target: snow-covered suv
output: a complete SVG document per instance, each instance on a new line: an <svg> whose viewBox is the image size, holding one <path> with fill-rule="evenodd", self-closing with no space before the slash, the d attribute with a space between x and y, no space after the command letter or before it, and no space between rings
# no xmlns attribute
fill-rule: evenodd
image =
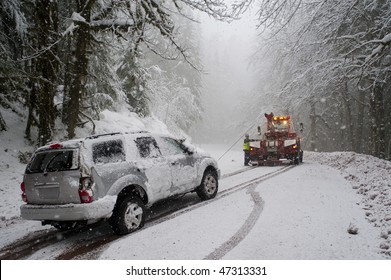
<svg viewBox="0 0 391 280"><path fill-rule="evenodd" d="M22 198L26 203L21 206L21 216L25 219L42 221L42 224L50 224L60 229L68 229L80 223L107 217L115 233L120 234L126 234L141 228L144 223L146 208L160 200L186 193L195 191L202 200L214 198L218 190L218 181L220 173L216 161L209 156L196 150L194 146L168 136L156 135L146 132L135 133L116 133L93 136L84 139L72 140L60 143L56 143L41 147L36 150L27 166L21 186L22 192Z"/></svg>

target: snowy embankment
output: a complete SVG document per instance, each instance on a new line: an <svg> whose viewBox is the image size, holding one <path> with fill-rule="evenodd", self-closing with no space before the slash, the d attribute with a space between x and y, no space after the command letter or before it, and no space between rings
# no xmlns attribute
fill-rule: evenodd
<svg viewBox="0 0 391 280"><path fill-rule="evenodd" d="M306 160L314 161L324 165L327 165L339 170L346 180L350 181L352 186L362 198L358 204L364 209L366 218L373 226L381 229L380 236L382 240L380 248L388 251L391 246L391 161L382 160L372 156L347 152L320 153L314 152L306 152Z"/></svg>

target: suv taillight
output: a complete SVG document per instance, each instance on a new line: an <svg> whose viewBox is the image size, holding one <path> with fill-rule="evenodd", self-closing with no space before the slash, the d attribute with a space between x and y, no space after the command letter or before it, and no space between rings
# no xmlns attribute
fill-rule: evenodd
<svg viewBox="0 0 391 280"><path fill-rule="evenodd" d="M21 196L24 203L25 201L27 204L28 200L27 202L27 197L25 191L25 185L23 181L20 186L22 192Z"/></svg>
<svg viewBox="0 0 391 280"><path fill-rule="evenodd" d="M83 203L91 203L93 200L92 180L90 177L89 177L84 177L80 179L79 192L79 196L82 204Z"/></svg>

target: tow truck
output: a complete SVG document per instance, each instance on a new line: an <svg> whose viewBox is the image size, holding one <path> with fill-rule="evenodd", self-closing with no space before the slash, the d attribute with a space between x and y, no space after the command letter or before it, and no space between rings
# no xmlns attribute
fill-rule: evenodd
<svg viewBox="0 0 391 280"><path fill-rule="evenodd" d="M250 162L252 165L269 166L285 164L285 163L298 165L303 162L303 152L301 148L301 139L295 131L290 115L282 115L276 116L272 113L269 114L265 113L266 121L266 129L262 135L260 126L258 126L258 133L262 138L257 141L252 141L250 144ZM300 122L300 132L303 132L303 124Z"/></svg>

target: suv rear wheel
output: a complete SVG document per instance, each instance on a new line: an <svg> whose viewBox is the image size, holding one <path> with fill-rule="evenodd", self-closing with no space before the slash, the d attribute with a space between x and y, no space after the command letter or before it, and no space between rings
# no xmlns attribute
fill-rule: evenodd
<svg viewBox="0 0 391 280"><path fill-rule="evenodd" d="M202 179L201 184L196 190L197 194L202 200L206 200L214 198L216 196L218 189L218 181L216 172L212 170L209 170L205 171Z"/></svg>
<svg viewBox="0 0 391 280"><path fill-rule="evenodd" d="M145 218L145 208L144 204L141 199L136 196L128 196L118 202L114 209L112 216L109 221L113 230L117 234L122 235L130 233L135 231L143 227Z"/></svg>

